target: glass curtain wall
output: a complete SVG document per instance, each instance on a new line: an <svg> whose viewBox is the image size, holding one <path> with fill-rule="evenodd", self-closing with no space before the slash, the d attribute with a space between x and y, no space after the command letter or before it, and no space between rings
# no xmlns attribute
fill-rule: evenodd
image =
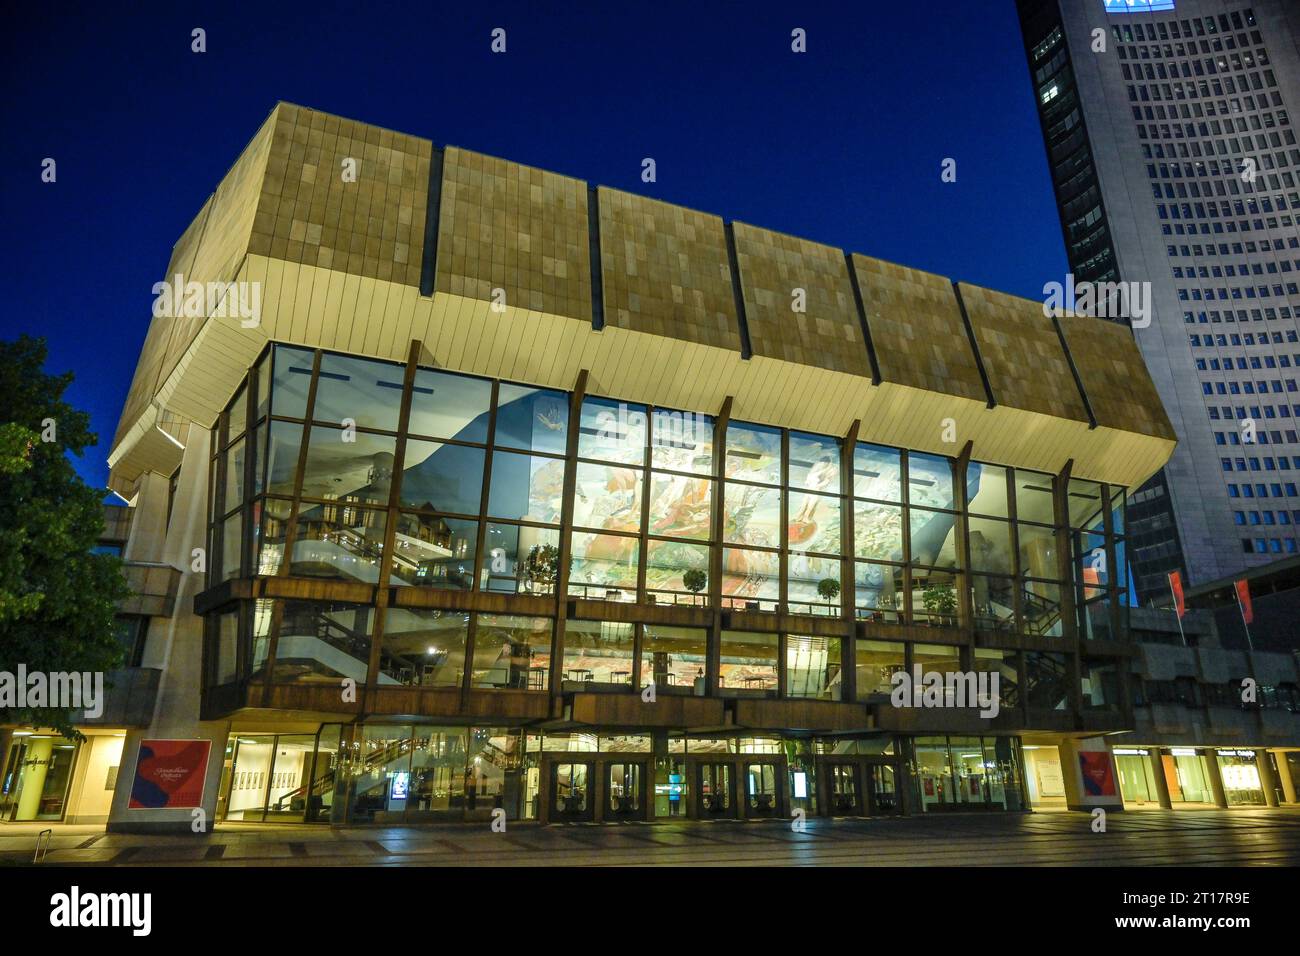
<svg viewBox="0 0 1300 956"><path fill-rule="evenodd" d="M869 622L956 626L966 588L978 628L1050 636L1063 635L1062 594L1073 588L1080 624L1090 637L1112 636L1127 582L1124 572L1124 489L1071 478L1065 495L1072 552L1064 562L1058 554L1057 481L1049 475L973 461L960 475L950 458L859 442L846 451L842 439L733 420L721 431L710 416L588 396L573 413L568 393L403 364L277 345L260 359L215 425L211 466L210 583L257 575L288 575L361 584L552 596L565 570L571 597L703 607L718 597L727 609L839 617L850 585L856 616ZM529 660L499 667L502 647L475 644L475 616L397 608L378 635L363 608L261 600L255 612L222 632L218 684L273 670L275 680L361 678L398 685L548 687L551 653L528 641ZM837 700L843 644L807 634L723 638L721 686ZM633 686L642 680L631 627L579 627L559 666L567 679ZM656 671L675 687L695 686L707 654L691 652ZM571 482L573 532L561 540L565 488ZM780 655L786 666L786 687L776 687Z"/></svg>

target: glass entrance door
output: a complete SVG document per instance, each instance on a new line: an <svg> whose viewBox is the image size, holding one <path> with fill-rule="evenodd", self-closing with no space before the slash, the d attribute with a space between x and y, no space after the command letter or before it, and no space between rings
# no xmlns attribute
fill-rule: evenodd
<svg viewBox="0 0 1300 956"><path fill-rule="evenodd" d="M870 792L869 797L870 815L890 815L898 813L898 806L894 766L886 764L869 765L868 779Z"/></svg>
<svg viewBox="0 0 1300 956"><path fill-rule="evenodd" d="M722 818L736 816L732 790L732 765L723 763L701 763L698 769L698 813L701 818Z"/></svg>
<svg viewBox="0 0 1300 956"><path fill-rule="evenodd" d="M774 763L749 763L745 768L746 815L750 817L767 817L781 815L780 798L777 787L778 775L778 766Z"/></svg>
<svg viewBox="0 0 1300 956"><path fill-rule="evenodd" d="M14 739L6 766L0 796L0 819L15 821L57 821L63 819L77 748L75 741L49 735L34 735Z"/></svg>
<svg viewBox="0 0 1300 956"><path fill-rule="evenodd" d="M859 767L854 763L829 763L826 769L828 785L828 811L833 815L860 815L863 811L859 773Z"/></svg>
<svg viewBox="0 0 1300 956"><path fill-rule="evenodd" d="M617 762L607 765L605 819L613 821L622 820L641 820L645 818L645 768L642 762Z"/></svg>
<svg viewBox="0 0 1300 956"><path fill-rule="evenodd" d="M594 763L553 763L552 772L552 821L578 822L591 821L594 817L594 807L592 799L591 786L594 776Z"/></svg>

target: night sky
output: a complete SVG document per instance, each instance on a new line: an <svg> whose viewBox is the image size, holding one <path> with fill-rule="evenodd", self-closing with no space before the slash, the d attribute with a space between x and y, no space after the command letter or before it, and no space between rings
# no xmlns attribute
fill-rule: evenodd
<svg viewBox="0 0 1300 956"><path fill-rule="evenodd" d="M78 464L83 477L101 487L107 479L106 455L150 319L152 285L163 278L172 246L272 108L281 99L683 205L1036 299L1044 282L1064 276L1065 259L1012 0L869 0L845 5L705 3L368 4L351 3L195 5L186 12L140 4L69 13L62 4L34 4L8 14L0 44L3 91L0 143L0 272L6 303L0 337L27 332L49 338L51 372L75 371L70 401L90 411L102 442ZM490 31L507 29L507 54L490 53ZM945 157L957 159L957 183L941 183L940 166ZM807 30L808 53L790 52L793 28ZM657 162L658 183L640 182L641 159ZM207 53L191 53L191 29L207 31ZM41 162L57 160L57 183L41 183Z"/></svg>

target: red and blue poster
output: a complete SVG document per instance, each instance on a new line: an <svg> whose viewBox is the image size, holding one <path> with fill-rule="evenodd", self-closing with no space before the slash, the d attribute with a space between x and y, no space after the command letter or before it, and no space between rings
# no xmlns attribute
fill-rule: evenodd
<svg viewBox="0 0 1300 956"><path fill-rule="evenodd" d="M1104 751L1095 752L1079 752L1085 794L1089 796L1115 796L1116 792L1114 775L1109 753Z"/></svg>
<svg viewBox="0 0 1300 956"><path fill-rule="evenodd" d="M201 806L211 740L145 740L141 742L129 804L130 809L193 809Z"/></svg>

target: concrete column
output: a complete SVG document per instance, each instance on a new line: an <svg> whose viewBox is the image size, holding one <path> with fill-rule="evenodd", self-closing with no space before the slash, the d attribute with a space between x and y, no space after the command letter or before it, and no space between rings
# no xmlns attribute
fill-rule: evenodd
<svg viewBox="0 0 1300 956"><path fill-rule="evenodd" d="M167 516L169 492L169 477L150 471L140 478L132 519L130 535L123 552L124 559L128 561L159 563L163 561L164 547L167 531ZM206 510L206 462L204 462L202 481L203 510ZM198 444L206 455L208 442L201 440Z"/></svg>
<svg viewBox="0 0 1300 956"><path fill-rule="evenodd" d="M1285 802L1289 804L1297 803L1297 794L1295 782L1291 770L1286 751L1275 751L1277 757L1279 782L1282 789ZM2 752L2 744L0 744L0 752Z"/></svg>
<svg viewBox="0 0 1300 956"><path fill-rule="evenodd" d="M1161 749L1154 747L1149 750L1149 758L1155 781L1159 806L1163 809L1172 809L1172 802L1167 779L1164 768Z"/></svg>
<svg viewBox="0 0 1300 956"><path fill-rule="evenodd" d="M1058 746L1058 751L1066 793L1067 808L1071 810L1087 812L1099 807L1111 812L1123 811L1123 802L1118 785L1118 776L1110 749L1103 738L1090 738L1086 739L1064 738ZM1110 765L1110 777L1114 793L1098 795L1088 793L1085 787L1082 754L1101 754ZM1101 758L1088 757L1089 761Z"/></svg>
<svg viewBox="0 0 1300 956"><path fill-rule="evenodd" d="M1209 748L1203 756L1216 808L1227 808L1228 804L1215 748Z"/></svg>
<svg viewBox="0 0 1300 956"><path fill-rule="evenodd" d="M1256 751L1256 763L1266 804L1266 806L1273 808L1278 807L1277 791L1279 784L1277 777L1274 773L1269 758L1269 750L1262 749Z"/></svg>

